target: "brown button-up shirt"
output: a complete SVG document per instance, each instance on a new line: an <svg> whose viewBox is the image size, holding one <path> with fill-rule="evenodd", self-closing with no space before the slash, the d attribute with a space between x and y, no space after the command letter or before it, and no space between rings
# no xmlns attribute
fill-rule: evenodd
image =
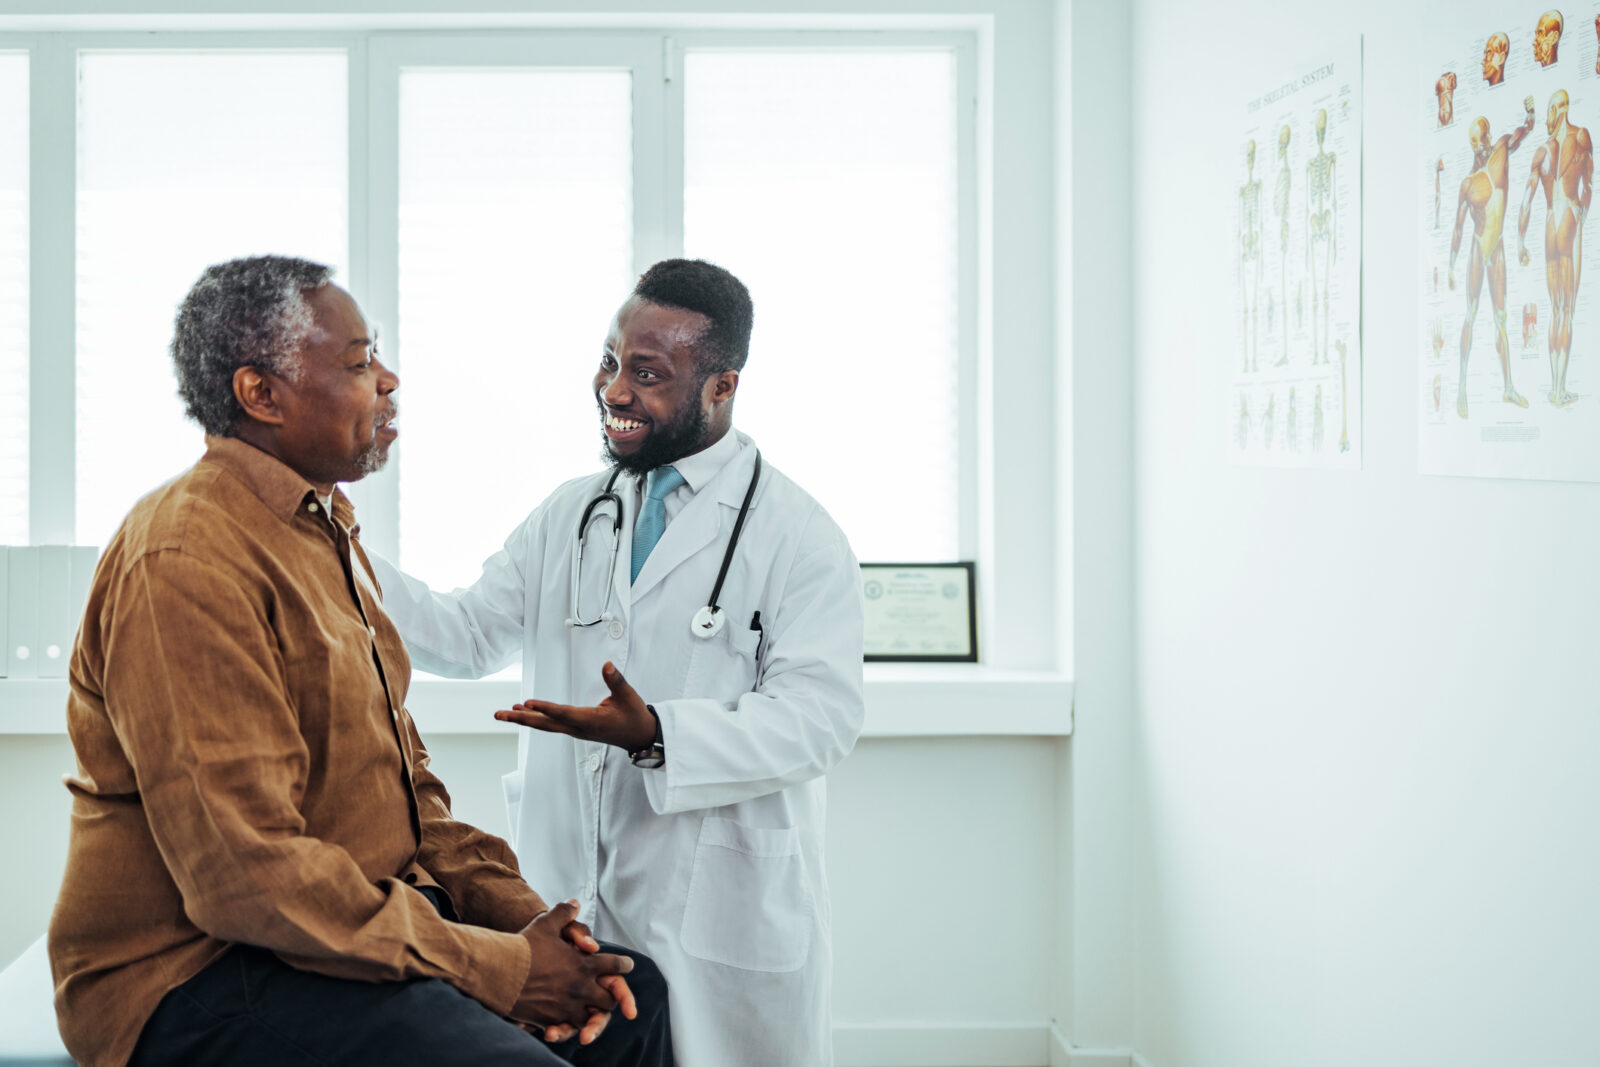
<svg viewBox="0 0 1600 1067"><path fill-rule="evenodd" d="M60 1029L69 1051L84 1065L123 1064L159 1000L237 942L261 946L300 969L356 980L444 979L502 1015L511 1009L527 977L532 955L519 930L545 907L521 877L506 843L452 818L447 795L404 707L411 666L400 637L381 608L378 587L357 539L350 502L336 490L330 516L305 479L269 455L235 439L208 438L208 450L196 466L138 503L102 555L71 663L68 727L78 760L67 868L48 936ZM442 919L415 885L439 885L450 897L462 922Z"/></svg>

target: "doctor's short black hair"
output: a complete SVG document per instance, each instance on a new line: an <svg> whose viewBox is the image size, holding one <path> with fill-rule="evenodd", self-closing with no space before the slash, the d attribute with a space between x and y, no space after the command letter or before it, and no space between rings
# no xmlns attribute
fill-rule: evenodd
<svg viewBox="0 0 1600 1067"><path fill-rule="evenodd" d="M742 370L747 358L753 319L753 306L747 289L732 273L705 260L669 259L654 264L641 276L632 294L651 304L699 313L707 317L709 325L696 342L696 364L700 373L707 376L727 370Z"/></svg>

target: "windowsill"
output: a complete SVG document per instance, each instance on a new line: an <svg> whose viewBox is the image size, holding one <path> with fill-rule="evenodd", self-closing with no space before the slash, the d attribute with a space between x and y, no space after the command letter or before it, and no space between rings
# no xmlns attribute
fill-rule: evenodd
<svg viewBox="0 0 1600 1067"><path fill-rule="evenodd" d="M1007 670L968 664L867 664L865 668L866 721L863 738L962 736L1066 736L1072 732L1074 682L1056 672ZM427 680L418 680L410 690L409 709L424 736L513 733L519 728L493 719L492 712L523 697L520 681ZM67 684L66 679L0 680L0 735L64 733Z"/></svg>

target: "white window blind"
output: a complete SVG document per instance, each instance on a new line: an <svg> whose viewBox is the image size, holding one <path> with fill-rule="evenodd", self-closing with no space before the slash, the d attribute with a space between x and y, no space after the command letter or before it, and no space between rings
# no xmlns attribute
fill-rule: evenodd
<svg viewBox="0 0 1600 1067"><path fill-rule="evenodd" d="M336 266L342 284L347 256L347 70L343 52L164 52L83 53L80 70L77 224L77 540L102 546L136 499L190 465L204 450L202 430L183 414L168 351L176 308L206 265L245 255L273 253L306 257Z"/></svg>
<svg viewBox="0 0 1600 1067"><path fill-rule="evenodd" d="M0 53L0 544L29 544L29 360L28 356L29 274L29 64L27 54Z"/></svg>
<svg viewBox="0 0 1600 1067"><path fill-rule="evenodd" d="M600 467L601 433L591 385L611 317L632 286L632 146L631 75L625 70L403 69L399 86L398 370L400 374L399 541L402 566L439 589L471 582L485 559L532 507L563 481Z"/></svg>
<svg viewBox="0 0 1600 1067"><path fill-rule="evenodd" d="M735 422L752 433L770 459L816 496L843 527L860 559L892 561L959 558L959 343L957 62L950 51L693 50L685 58L685 253L724 265L749 285L756 308L752 350L737 396Z"/></svg>

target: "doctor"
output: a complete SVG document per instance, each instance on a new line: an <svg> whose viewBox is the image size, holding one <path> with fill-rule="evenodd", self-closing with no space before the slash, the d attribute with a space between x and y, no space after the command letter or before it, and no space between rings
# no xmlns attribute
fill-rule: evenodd
<svg viewBox="0 0 1600 1067"><path fill-rule="evenodd" d="M703 261L667 260L646 271L610 326L593 384L610 470L563 484L514 530L471 587L443 595L375 558L388 609L420 667L449 676L480 677L522 655L524 687L540 695L496 716L523 724L518 769L505 779L513 840L529 883L552 900L576 896L596 936L648 952L669 978L674 1054L685 1067L814 1067L830 1063L830 904L824 868L825 774L851 751L862 725L862 608L858 565L842 532L811 496L762 459L752 439L731 428L734 400L748 348L753 310L745 287L729 272Z"/></svg>

